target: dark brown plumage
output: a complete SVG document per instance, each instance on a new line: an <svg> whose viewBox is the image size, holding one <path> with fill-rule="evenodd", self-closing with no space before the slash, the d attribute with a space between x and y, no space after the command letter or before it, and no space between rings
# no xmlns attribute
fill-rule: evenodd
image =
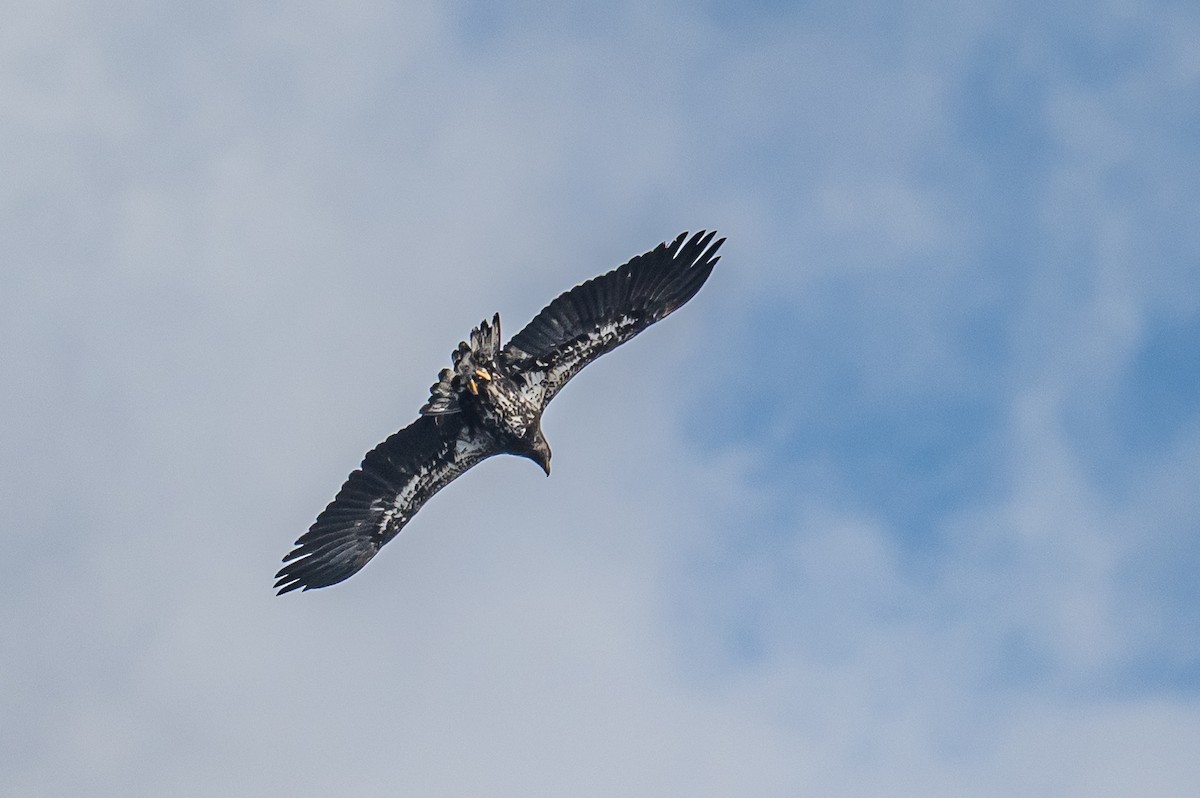
<svg viewBox="0 0 1200 798"><path fill-rule="evenodd" d="M373 449L284 560L285 566L276 574L279 593L325 587L343 581L361 569L385 543L393 539L426 501L449 482L483 459L503 452L533 459L549 474L550 450L540 427L541 416L548 402L581 368L681 307L699 291L719 258L716 254L724 239L713 242L715 234L702 231L689 238L685 233L613 270L559 295L501 349L499 315L475 328L453 353L452 368L442 370L418 419Z"/></svg>

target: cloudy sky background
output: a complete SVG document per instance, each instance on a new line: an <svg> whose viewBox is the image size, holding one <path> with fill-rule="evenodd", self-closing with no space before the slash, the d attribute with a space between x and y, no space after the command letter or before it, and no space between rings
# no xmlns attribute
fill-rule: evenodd
<svg viewBox="0 0 1200 798"><path fill-rule="evenodd" d="M0 780L13 795L841 796L1192 795L1200 777L1200 182L1200 17L1193 3L384 3L7 3L0 28L0 503L4 547L0 600ZM269 588L279 560L370 447L412 418L457 340L497 309L510 335L555 294L681 232L704 226L729 236L718 270L689 307L577 378L546 414L554 477L523 460L489 460L439 495L364 572L337 588L276 599Z"/></svg>

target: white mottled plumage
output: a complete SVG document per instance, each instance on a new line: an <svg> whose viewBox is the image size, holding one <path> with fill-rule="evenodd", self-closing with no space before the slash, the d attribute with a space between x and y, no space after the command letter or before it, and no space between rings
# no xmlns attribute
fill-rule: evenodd
<svg viewBox="0 0 1200 798"><path fill-rule="evenodd" d="M575 374L596 358L622 344L687 302L703 285L718 259L716 253L723 241L704 231L688 238L686 233L606 274L586 282L557 297L502 348L499 315L478 325L452 355L452 368L442 370L418 419L374 448L284 560L285 566L276 574L279 593L323 587L343 581L363 567L383 545L394 538L431 496L478 462L496 454L514 454L534 460L549 474L550 450L541 429L541 416L547 404Z"/></svg>

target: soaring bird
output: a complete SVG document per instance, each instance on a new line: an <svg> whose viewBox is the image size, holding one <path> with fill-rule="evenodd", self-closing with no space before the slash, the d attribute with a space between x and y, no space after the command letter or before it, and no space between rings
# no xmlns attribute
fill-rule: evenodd
<svg viewBox="0 0 1200 798"><path fill-rule="evenodd" d="M452 354L452 367L441 371L417 420L372 449L305 534L299 538L276 575L278 594L325 587L341 582L357 572L404 527L429 498L474 465L495 454L515 454L535 461L549 477L551 452L541 428L541 417L548 403L579 370L681 307L700 290L719 258L716 254L724 239L713 242L715 233L702 231L689 238L686 232L613 270L581 284L557 297L502 348L499 313L488 323L485 319Z"/></svg>

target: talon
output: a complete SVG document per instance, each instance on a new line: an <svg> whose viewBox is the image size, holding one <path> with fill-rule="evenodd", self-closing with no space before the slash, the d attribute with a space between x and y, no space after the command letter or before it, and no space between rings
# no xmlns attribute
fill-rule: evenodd
<svg viewBox="0 0 1200 798"><path fill-rule="evenodd" d="M472 395L478 395L478 387L475 378L469 378L467 385L468 389Z"/></svg>
<svg viewBox="0 0 1200 798"><path fill-rule="evenodd" d="M475 376L484 381L491 381L492 377L488 371L484 368L480 367L475 370Z"/></svg>

